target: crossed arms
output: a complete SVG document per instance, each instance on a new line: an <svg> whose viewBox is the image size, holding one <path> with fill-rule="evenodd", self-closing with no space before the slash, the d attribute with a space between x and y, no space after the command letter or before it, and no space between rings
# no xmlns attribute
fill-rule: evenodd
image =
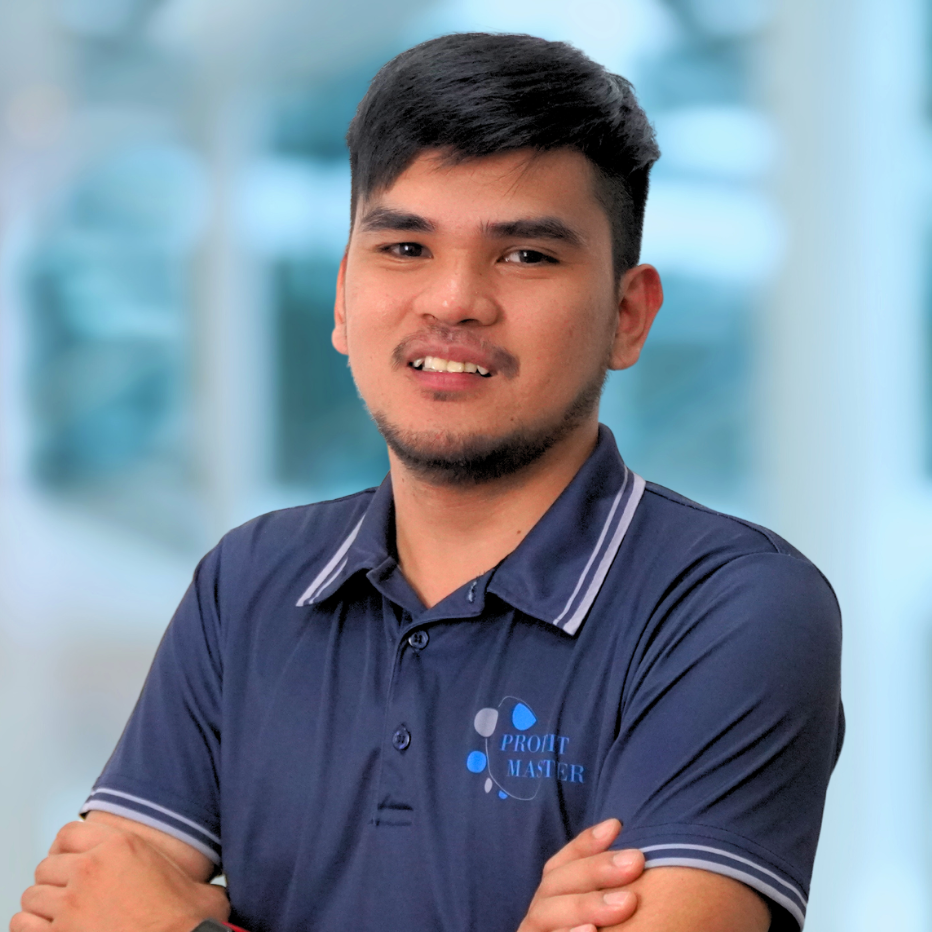
<svg viewBox="0 0 932 932"><path fill-rule="evenodd" d="M202 919L226 920L231 909L223 888L209 883L215 866L196 849L158 830L107 812L92 811L85 822L70 823L61 830L47 857L36 869L36 883L22 895L22 911L12 918L9 932L167 932L191 932ZM614 932L766 932L771 920L765 901L749 887L727 877L694 868L661 867L644 872L641 852L608 850L621 828L617 820L609 820L581 833L547 862L537 891L517 932Z"/></svg>

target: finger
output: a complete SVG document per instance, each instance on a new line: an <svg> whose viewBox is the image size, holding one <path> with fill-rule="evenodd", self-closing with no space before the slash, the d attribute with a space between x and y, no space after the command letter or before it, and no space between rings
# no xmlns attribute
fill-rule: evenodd
<svg viewBox="0 0 932 932"><path fill-rule="evenodd" d="M619 820L612 818L584 830L547 861L543 869L544 874L571 861L599 853L607 849L621 831L622 825Z"/></svg>
<svg viewBox="0 0 932 932"><path fill-rule="evenodd" d="M612 853L612 864L619 871L622 879L611 885L615 886L624 886L637 880L644 872L646 859L642 851L638 849L623 849Z"/></svg>
<svg viewBox="0 0 932 932"><path fill-rule="evenodd" d="M21 898L21 906L23 911L52 921L61 910L63 899L65 895L65 891L63 887L44 885L40 884L29 887L23 894Z"/></svg>
<svg viewBox="0 0 932 932"><path fill-rule="evenodd" d="M231 912L231 905L226 887L215 884L208 884L206 890L202 890L204 897L203 905L211 917L220 922L226 922Z"/></svg>
<svg viewBox="0 0 932 932"><path fill-rule="evenodd" d="M75 860L80 856L75 854L57 854L46 857L37 867L35 873L35 883L57 886L66 886L72 876Z"/></svg>
<svg viewBox="0 0 932 932"><path fill-rule="evenodd" d="M536 896L542 897L597 891L624 886L633 882L643 873L645 860L643 853L637 849L610 851L566 863L544 874Z"/></svg>
<svg viewBox="0 0 932 932"><path fill-rule="evenodd" d="M50 932L51 926L51 922L47 919L25 912L21 912L14 915L10 921L9 932Z"/></svg>
<svg viewBox="0 0 932 932"><path fill-rule="evenodd" d="M74 821L66 824L58 833L49 851L49 855L65 853L82 853L95 847L118 832L114 827L102 822L94 822Z"/></svg>
<svg viewBox="0 0 932 932"><path fill-rule="evenodd" d="M598 928L622 923L632 916L637 908L638 900L634 892L622 890L605 891L543 898L533 903L527 918L529 927L534 929L545 930L567 928L575 930L579 926L593 925Z"/></svg>

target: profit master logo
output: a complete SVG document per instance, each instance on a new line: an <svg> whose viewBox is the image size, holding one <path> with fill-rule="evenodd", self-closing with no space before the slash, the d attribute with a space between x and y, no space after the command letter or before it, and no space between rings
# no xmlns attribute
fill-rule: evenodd
<svg viewBox="0 0 932 932"><path fill-rule="evenodd" d="M496 708L488 707L480 709L474 717L474 728L481 741L482 749L473 749L466 758L466 768L477 775L486 774L484 789L487 794L495 788L500 799L533 800L546 779L570 784L586 782L586 769L582 764L570 762L567 757L572 755L571 738L543 727L530 704L515 696L505 696Z"/></svg>

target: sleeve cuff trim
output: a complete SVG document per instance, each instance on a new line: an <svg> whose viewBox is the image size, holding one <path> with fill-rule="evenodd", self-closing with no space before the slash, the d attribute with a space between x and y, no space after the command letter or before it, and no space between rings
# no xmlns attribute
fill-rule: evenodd
<svg viewBox="0 0 932 932"><path fill-rule="evenodd" d="M798 896L792 898L771 884L748 872L714 861L702 859L698 857L677 857L648 857L645 862L645 869L656 867L673 866L691 867L708 871L729 877L745 884L785 908L794 918L802 930L805 918L805 910L799 906ZM745 859L716 850L716 853L744 861ZM771 874L755 864L754 868L764 873ZM654 846L657 847L673 847L682 848L688 846ZM652 848L643 848L644 853ZM778 876L776 879L785 884Z"/></svg>
<svg viewBox="0 0 932 932"><path fill-rule="evenodd" d="M145 807L168 816L173 820L193 828L207 839L219 846L221 845L221 839L198 823L170 809L146 799L118 790L105 787L96 787L90 796L92 800L100 796L117 797Z"/></svg>
<svg viewBox="0 0 932 932"><path fill-rule="evenodd" d="M772 871L751 860L725 850L702 845L685 843L668 843L642 847L642 852L650 852L662 850L695 851L700 851L739 862L750 867L755 871L775 880L789 891L798 902L804 911L808 903L801 890Z"/></svg>
<svg viewBox="0 0 932 932"><path fill-rule="evenodd" d="M213 863L217 865L222 864L218 845L216 849L205 843L197 837L165 819L104 799L91 797L80 810L82 815L93 810L108 812L146 825L163 832L184 842L202 853Z"/></svg>

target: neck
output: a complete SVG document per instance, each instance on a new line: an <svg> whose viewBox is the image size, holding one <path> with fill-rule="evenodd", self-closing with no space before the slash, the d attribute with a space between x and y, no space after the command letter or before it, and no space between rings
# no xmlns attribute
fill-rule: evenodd
<svg viewBox="0 0 932 932"><path fill-rule="evenodd" d="M598 425L594 418L579 427L520 473L476 486L451 486L432 483L412 472L390 452L396 528L396 543L401 571L426 607L430 607L470 580L489 570L515 549L563 491L596 446Z"/></svg>

